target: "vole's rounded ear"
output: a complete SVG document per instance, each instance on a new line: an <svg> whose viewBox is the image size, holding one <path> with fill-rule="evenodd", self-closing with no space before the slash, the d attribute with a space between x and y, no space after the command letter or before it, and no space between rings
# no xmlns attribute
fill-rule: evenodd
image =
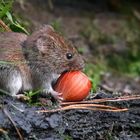
<svg viewBox="0 0 140 140"><path fill-rule="evenodd" d="M45 49L44 42L44 38L41 38L41 37L37 39L36 42L36 46L40 52L43 52Z"/></svg>
<svg viewBox="0 0 140 140"><path fill-rule="evenodd" d="M30 42L34 42L35 41L42 36L47 36L53 33L54 32L55 32L53 27L50 25L45 25L41 26L32 33L28 38L29 41L30 39Z"/></svg>
<svg viewBox="0 0 140 140"><path fill-rule="evenodd" d="M37 30L37 31L44 32L54 32L54 28L50 25L44 25L40 26Z"/></svg>
<svg viewBox="0 0 140 140"><path fill-rule="evenodd" d="M46 25L45 27L47 30L54 31L54 28L50 25Z"/></svg>

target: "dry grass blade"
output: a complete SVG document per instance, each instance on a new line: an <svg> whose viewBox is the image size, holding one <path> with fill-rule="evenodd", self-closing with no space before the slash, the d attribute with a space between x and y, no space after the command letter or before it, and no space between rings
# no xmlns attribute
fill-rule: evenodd
<svg viewBox="0 0 140 140"><path fill-rule="evenodd" d="M36 112L41 113L49 113L50 111L50 113L54 112L63 111L74 109L81 109L88 110L99 111L114 112L121 112L129 110L127 108L121 109L118 108L112 109L96 108L93 108L85 106L80 106L76 105L78 106L72 105L69 106L66 106L61 108L50 110L40 110Z"/></svg>
<svg viewBox="0 0 140 140"><path fill-rule="evenodd" d="M6 31L11 32L11 30L0 18L0 26L6 30Z"/></svg>
<svg viewBox="0 0 140 140"><path fill-rule="evenodd" d="M111 102L123 101L136 100L140 99L140 95L135 95L133 96L124 96L116 98L111 98L97 99L90 100L86 101L72 102L62 102L61 105L63 106L75 104L81 104L85 103L83 104L96 103Z"/></svg>
<svg viewBox="0 0 140 140"><path fill-rule="evenodd" d="M8 132L2 128L0 128L0 135L1 137L0 138L6 140L11 140L9 136L8 137Z"/></svg>
<svg viewBox="0 0 140 140"><path fill-rule="evenodd" d="M4 113L8 118L11 122L15 128L20 139L20 140L24 140L18 128L17 128L15 123L5 108L3 108L3 111Z"/></svg>
<svg viewBox="0 0 140 140"><path fill-rule="evenodd" d="M125 101L134 100L139 100L140 99L140 95L138 98L138 96L136 97L131 97L123 98L113 99L107 100L110 102Z"/></svg>
<svg viewBox="0 0 140 140"><path fill-rule="evenodd" d="M66 107L92 107L103 108L108 109L117 110L118 108L110 106L98 104L78 104L74 105L70 105Z"/></svg>
<svg viewBox="0 0 140 140"><path fill-rule="evenodd" d="M5 133L7 133L7 131L1 128L0 127L0 132Z"/></svg>
<svg viewBox="0 0 140 140"><path fill-rule="evenodd" d="M62 107L57 109L49 110L40 110L36 112L54 112L67 110L76 109L83 109L90 110L103 111L118 112L126 111L129 109L125 108L121 109L119 108L105 105L97 104L93 104L96 103L111 102L126 101L132 100L136 100L140 99L140 95L135 95L131 96L122 96L117 98L113 98L97 99L87 101L75 102L62 102L61 105Z"/></svg>

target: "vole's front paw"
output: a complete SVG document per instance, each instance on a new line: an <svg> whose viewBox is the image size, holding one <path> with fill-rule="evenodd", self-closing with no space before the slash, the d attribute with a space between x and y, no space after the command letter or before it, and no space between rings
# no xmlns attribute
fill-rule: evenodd
<svg viewBox="0 0 140 140"><path fill-rule="evenodd" d="M43 94L44 93L47 95L51 95L56 101L61 102L63 101L62 93L59 93L54 90L51 86L49 86L43 90Z"/></svg>
<svg viewBox="0 0 140 140"><path fill-rule="evenodd" d="M51 94L58 102L62 102L63 100L62 93L59 93L53 90L52 92L51 90Z"/></svg>

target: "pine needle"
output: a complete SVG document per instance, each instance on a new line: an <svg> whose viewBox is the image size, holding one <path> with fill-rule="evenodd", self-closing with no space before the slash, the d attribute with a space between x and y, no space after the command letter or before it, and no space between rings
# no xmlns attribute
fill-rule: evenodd
<svg viewBox="0 0 140 140"><path fill-rule="evenodd" d="M61 105L62 107L57 109L47 110L39 110L35 112L42 113L55 112L68 110L75 109L79 109L92 110L101 111L114 112L118 112L127 111L130 109L126 108L119 108L106 105L98 104L97 103L113 102L124 101L135 100L140 99L140 95L135 95L131 96L123 96L115 98L111 98L99 99L95 99L87 101L71 102L62 102Z"/></svg>
<svg viewBox="0 0 140 140"><path fill-rule="evenodd" d="M11 30L0 18L0 26L4 29L9 32L11 32Z"/></svg>

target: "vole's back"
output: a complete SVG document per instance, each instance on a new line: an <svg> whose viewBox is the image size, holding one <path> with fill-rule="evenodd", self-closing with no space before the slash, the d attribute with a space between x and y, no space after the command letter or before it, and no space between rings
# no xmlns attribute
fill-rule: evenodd
<svg viewBox="0 0 140 140"><path fill-rule="evenodd" d="M24 58L22 54L22 49L21 44L26 40L27 36L25 34L10 32L3 32L5 33L0 33L0 61L6 61L10 62L23 61Z"/></svg>

